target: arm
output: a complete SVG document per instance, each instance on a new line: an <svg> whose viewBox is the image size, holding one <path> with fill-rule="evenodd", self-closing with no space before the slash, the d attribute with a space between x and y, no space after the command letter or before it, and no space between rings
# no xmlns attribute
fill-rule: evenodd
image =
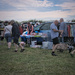
<svg viewBox="0 0 75 75"><path fill-rule="evenodd" d="M54 30L52 31L57 32L61 33L61 30L55 29L57 28L53 25L50 26L51 30Z"/></svg>
<svg viewBox="0 0 75 75"><path fill-rule="evenodd" d="M4 30L3 35L4 37L5 31L5 27Z"/></svg>
<svg viewBox="0 0 75 75"><path fill-rule="evenodd" d="M32 31L34 30L32 25L32 30L30 34L34 32Z"/></svg>
<svg viewBox="0 0 75 75"><path fill-rule="evenodd" d="M55 32L63 33L63 30L61 30L51 29Z"/></svg>
<svg viewBox="0 0 75 75"><path fill-rule="evenodd" d="M54 32L59 32L60 33L60 37L62 37L63 30L59 30L53 29Z"/></svg>
<svg viewBox="0 0 75 75"><path fill-rule="evenodd" d="M66 24L62 23L60 25L59 31L60 30L64 31L65 29L65 25Z"/></svg>
<svg viewBox="0 0 75 75"><path fill-rule="evenodd" d="M29 35L29 30L27 26L27 31Z"/></svg>
<svg viewBox="0 0 75 75"><path fill-rule="evenodd" d="M60 30L52 29L54 32L60 32Z"/></svg>
<svg viewBox="0 0 75 75"><path fill-rule="evenodd" d="M33 33L33 29L34 30L32 25L32 32L31 30L30 34Z"/></svg>

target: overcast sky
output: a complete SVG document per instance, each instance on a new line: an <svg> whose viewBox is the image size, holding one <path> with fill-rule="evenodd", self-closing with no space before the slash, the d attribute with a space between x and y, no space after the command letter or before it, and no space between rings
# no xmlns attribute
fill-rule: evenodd
<svg viewBox="0 0 75 75"><path fill-rule="evenodd" d="M32 19L43 20L53 20L58 19L59 20L61 18L65 18L63 19L68 20L75 19L75 0L0 0L0 20L9 20L13 19L19 21L28 20Z"/></svg>

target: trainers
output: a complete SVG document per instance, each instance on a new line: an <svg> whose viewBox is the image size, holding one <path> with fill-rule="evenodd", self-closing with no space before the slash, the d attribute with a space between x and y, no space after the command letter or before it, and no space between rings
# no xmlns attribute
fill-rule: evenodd
<svg viewBox="0 0 75 75"><path fill-rule="evenodd" d="M72 49L69 49L69 53L71 53Z"/></svg>
<svg viewBox="0 0 75 75"><path fill-rule="evenodd" d="M7 49L10 50L10 48Z"/></svg>
<svg viewBox="0 0 75 75"><path fill-rule="evenodd" d="M21 49L20 53L21 52L22 52L26 49Z"/></svg>
<svg viewBox="0 0 75 75"><path fill-rule="evenodd" d="M73 57L75 56L71 53L70 52L71 57Z"/></svg>
<svg viewBox="0 0 75 75"><path fill-rule="evenodd" d="M17 50L13 51L16 52L17 52Z"/></svg>
<svg viewBox="0 0 75 75"><path fill-rule="evenodd" d="M52 53L52 56L58 56L54 53Z"/></svg>

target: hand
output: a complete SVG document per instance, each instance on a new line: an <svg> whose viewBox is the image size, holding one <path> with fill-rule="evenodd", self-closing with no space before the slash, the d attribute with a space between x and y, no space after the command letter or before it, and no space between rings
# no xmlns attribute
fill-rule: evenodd
<svg viewBox="0 0 75 75"><path fill-rule="evenodd" d="M59 36L62 37L62 35Z"/></svg>
<svg viewBox="0 0 75 75"><path fill-rule="evenodd" d="M63 31L60 33L60 37L62 37Z"/></svg>
<svg viewBox="0 0 75 75"><path fill-rule="evenodd" d="M1 37L4 37L4 35L1 35Z"/></svg>
<svg viewBox="0 0 75 75"><path fill-rule="evenodd" d="M62 35L63 31L63 30L59 30L59 31Z"/></svg>

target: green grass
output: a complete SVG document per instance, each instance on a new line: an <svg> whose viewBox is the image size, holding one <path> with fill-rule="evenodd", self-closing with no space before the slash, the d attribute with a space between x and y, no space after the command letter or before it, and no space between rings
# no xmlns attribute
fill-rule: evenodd
<svg viewBox="0 0 75 75"><path fill-rule="evenodd" d="M63 52L65 53L60 53L56 51L56 54L58 54L58 56L54 57L51 55L51 50L42 49L36 48L37 49L26 47L26 50L22 53L20 53L20 47L17 53L13 52L14 51L14 47L12 46L13 47L9 50L8 51L6 43L2 45L0 45L0 75L75 75L75 58L72 58L68 52L68 51Z"/></svg>

